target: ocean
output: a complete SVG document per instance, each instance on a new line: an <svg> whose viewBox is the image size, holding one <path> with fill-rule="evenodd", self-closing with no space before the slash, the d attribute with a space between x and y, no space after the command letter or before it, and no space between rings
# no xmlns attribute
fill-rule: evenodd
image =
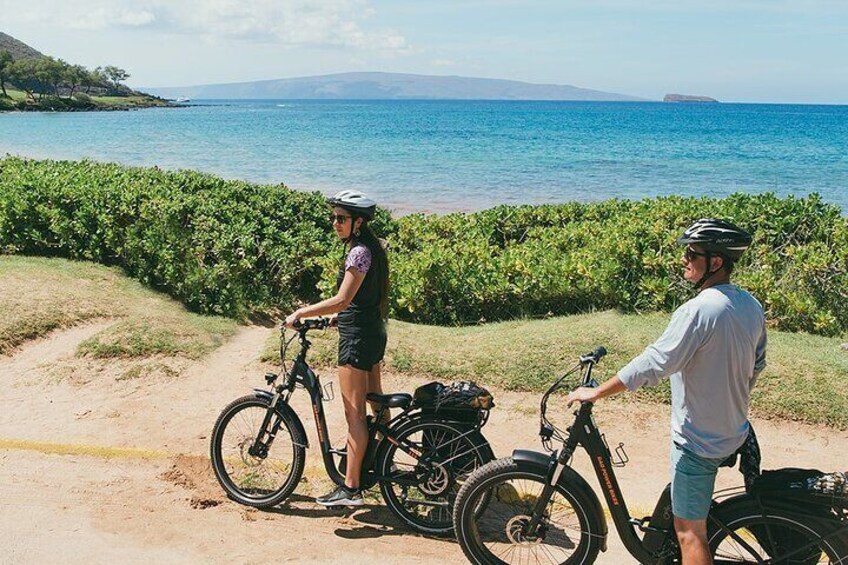
<svg viewBox="0 0 848 565"><path fill-rule="evenodd" d="M120 112L0 114L0 153L55 159L91 159L135 165L198 169L225 177L330 193L347 187L363 190L397 212L475 210L502 204L532 204L670 195L722 196L737 192L805 195L814 192L848 212L848 106L497 101L193 100L191 107Z"/></svg>

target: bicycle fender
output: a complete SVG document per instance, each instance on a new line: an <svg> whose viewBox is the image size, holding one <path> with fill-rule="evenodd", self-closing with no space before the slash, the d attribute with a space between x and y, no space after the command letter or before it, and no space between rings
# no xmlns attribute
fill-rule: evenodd
<svg viewBox="0 0 848 565"><path fill-rule="evenodd" d="M595 492L586 480L578 473L570 467L565 466L558 481L559 485L567 485L581 492L590 503L592 512L601 517L601 534L603 538L601 549L605 552L607 548L608 525L602 505ZM518 449L513 451L512 458L520 468L526 468L546 475L552 465L556 464L556 456L529 450Z"/></svg>
<svg viewBox="0 0 848 565"><path fill-rule="evenodd" d="M277 410L289 417L293 424L302 435L305 440L305 447L309 448L309 440L304 427L297 413L287 404L283 402L278 402L277 406ZM262 389L253 389L253 393L256 398L263 400L270 404L273 399L273 394L266 390Z"/></svg>
<svg viewBox="0 0 848 565"><path fill-rule="evenodd" d="M710 510L711 515L720 517L723 513L735 511L735 506L754 506L759 509L776 512L789 512L796 515L802 515L814 522L828 522L834 519L831 513L830 504L819 501L805 501L797 498L765 497L757 497L746 493L742 493L713 504Z"/></svg>

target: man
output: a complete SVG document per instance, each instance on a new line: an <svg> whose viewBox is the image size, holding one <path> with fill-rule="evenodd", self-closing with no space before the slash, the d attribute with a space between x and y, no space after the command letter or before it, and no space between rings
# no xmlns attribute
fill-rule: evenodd
<svg viewBox="0 0 848 565"><path fill-rule="evenodd" d="M744 443L749 433L747 415L751 389L765 365L766 334L763 308L750 294L729 282L734 263L750 245L752 238L748 233L727 221L712 219L701 219L692 224L676 242L686 247L683 256L684 278L694 284L699 294L677 309L663 335L599 388L580 388L570 394L566 402L594 402L607 396L657 383L664 377L670 377L672 394L671 438L672 504L675 527L685 565L710 565L712 560L708 546L706 520L710 505L718 466Z"/></svg>

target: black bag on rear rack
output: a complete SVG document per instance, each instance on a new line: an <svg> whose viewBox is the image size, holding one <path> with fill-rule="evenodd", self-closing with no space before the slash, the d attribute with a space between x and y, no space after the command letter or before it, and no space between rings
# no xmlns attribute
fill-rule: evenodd
<svg viewBox="0 0 848 565"><path fill-rule="evenodd" d="M483 425L487 419L489 410L495 405L491 394L484 388L471 381L461 381L447 385L437 382L432 382L417 388L413 395L414 406L418 407L425 413L431 413L441 419L475 425Z"/></svg>
<svg viewBox="0 0 848 565"><path fill-rule="evenodd" d="M848 473L826 473L813 469L784 468L764 471L755 480L748 493L759 498L765 504L791 507L796 512L800 510L817 518L828 520L848 520ZM762 526L753 526L748 529L754 534L761 546L772 554L807 545L811 540L797 530L772 526L767 529ZM820 550L815 548L810 550L810 555L798 555L795 562L803 564L814 564L819 562Z"/></svg>

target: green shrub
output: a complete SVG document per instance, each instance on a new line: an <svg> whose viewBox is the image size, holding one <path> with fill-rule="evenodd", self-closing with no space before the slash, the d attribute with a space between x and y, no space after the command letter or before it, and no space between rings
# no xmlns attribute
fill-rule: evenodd
<svg viewBox="0 0 848 565"><path fill-rule="evenodd" d="M243 317L251 310L290 306L298 299L318 299L317 284L322 272L318 260L328 252L333 242L326 219L326 209L320 194L295 192L281 186L258 186L189 171L168 172L89 162L38 161L8 158L0 161L0 247L7 252L37 255L56 255L120 266L130 275L151 286L166 291L197 311Z"/></svg>
<svg viewBox="0 0 848 565"><path fill-rule="evenodd" d="M670 311L690 297L693 289L680 277L680 250L674 240L693 219L710 216L729 218L754 233L754 244L738 265L735 278L764 304L770 324L780 329L835 335L848 331L848 223L837 206L823 202L818 195L781 198L769 193L756 195L736 194L724 199L671 197L537 206L501 206L471 214L415 215L394 219L380 209L373 226L389 242L393 316L406 321L450 325L575 313L612 308L631 312ZM191 171L171 172L88 162L57 162L7 158L0 161L0 249L10 253L68 256L116 265L143 282L174 295L194 310L235 316L316 299L333 291L342 250L326 219L327 210L322 195L223 179Z"/></svg>
<svg viewBox="0 0 848 565"><path fill-rule="evenodd" d="M710 216L730 218L755 233L755 243L737 267L736 280L762 301L771 324L782 329L833 335L848 331L848 253L846 220L837 206L824 203L817 195L801 198L737 194L724 199L666 197L636 201L611 200L597 203L544 206L499 207L472 214L457 213L444 216L416 216L401 218L392 245L395 315L400 319L426 323L455 324L529 316L561 315L611 307L633 312L671 310L690 297L693 289L681 278L680 249L674 241L693 219Z"/></svg>

